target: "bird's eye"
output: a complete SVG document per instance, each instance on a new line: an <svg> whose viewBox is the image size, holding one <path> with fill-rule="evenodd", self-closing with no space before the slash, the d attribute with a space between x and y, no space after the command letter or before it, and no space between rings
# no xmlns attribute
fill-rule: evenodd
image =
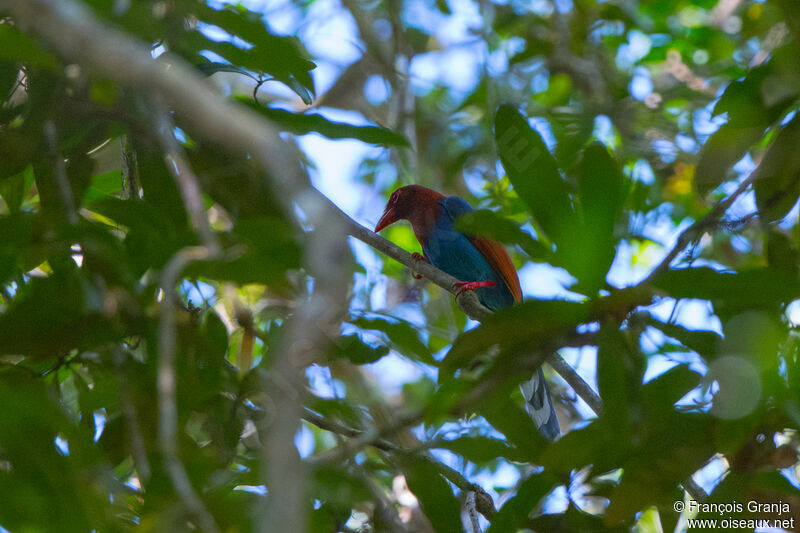
<svg viewBox="0 0 800 533"><path fill-rule="evenodd" d="M397 191L390 196L390 202L392 203L396 203L398 200L399 195L398 195Z"/></svg>

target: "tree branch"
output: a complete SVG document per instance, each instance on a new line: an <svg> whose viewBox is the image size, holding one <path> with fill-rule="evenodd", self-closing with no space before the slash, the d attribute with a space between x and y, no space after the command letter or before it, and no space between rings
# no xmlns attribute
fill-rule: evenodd
<svg viewBox="0 0 800 533"><path fill-rule="evenodd" d="M639 285L648 284L661 273L669 268L672 261L690 244L700 239L706 230L717 225L720 219L740 195L746 191L758 176L758 172L755 169L747 178L742 181L735 191L714 205L710 211L699 220L694 223L680 234L674 246L661 261Z"/></svg>
<svg viewBox="0 0 800 533"><path fill-rule="evenodd" d="M66 58L84 64L110 78L147 94L155 94L206 139L238 153L251 154L269 174L279 191L277 197L283 199L286 212L292 216L292 200L296 200L304 212L313 214L313 219L322 227L338 219L347 233L392 257L454 294L459 294L454 284L458 280L429 264L413 260L410 254L352 220L325 197L311 188L308 179L286 144L279 137L277 131L256 114L237 104L225 101L222 95L216 94L199 74L181 60L167 53L153 60L146 45L99 23L82 5L70 0L0 0L0 6L10 7L22 25L31 28L48 39ZM456 299L460 309L473 319L482 320L492 313L482 306L473 291L463 291ZM572 386L573 375L561 376ZM579 384L573 387L576 392L583 387Z"/></svg>
<svg viewBox="0 0 800 533"><path fill-rule="evenodd" d="M353 452L367 445L389 453L408 453L413 450L408 450L391 442L375 436L374 432L363 432L326 419L315 413L309 409L305 409L302 415L304 419L322 429L355 439L345 443L344 446L336 449L333 455L320 455L313 457L312 464L324 463L334 459L338 460L342 458L341 451L343 447L351 452ZM475 508L489 521L496 511L492 498L480 485L473 483L468 480L457 471L433 458L429 453L421 453L420 457L432 464L446 478L464 493L475 493ZM406 426L417 417L406 417L400 426L395 423L389 428L383 428L377 433L384 435L391 433L402 427Z"/></svg>
<svg viewBox="0 0 800 533"><path fill-rule="evenodd" d="M322 213L314 213L309 218L315 220L314 230L308 235L305 264L307 272L314 277L314 288L310 297L301 296L299 311L290 318L284 327L282 340L275 353L275 359L269 371L267 386L268 415L263 421L261 434L266 436L262 449L263 465L266 469L266 480L268 491L267 506L261 518L261 531L305 531L306 516L305 471L294 442L295 435L299 429L306 391L305 382L305 368L321 359L332 338L338 337L342 320L348 308L348 277L352 275L345 255L349 250L339 237L345 234L335 220L322 224L315 217Z"/></svg>
<svg viewBox="0 0 800 533"><path fill-rule="evenodd" d="M53 121L49 120L44 124L44 131L50 153L53 163L54 174L66 218L70 225L76 226L78 222L78 216L75 207L73 192L69 182L64 158L59 153L56 127Z"/></svg>
<svg viewBox="0 0 800 533"><path fill-rule="evenodd" d="M470 521L472 533L482 533L478 518L476 504L476 493L471 491L466 494L466 503L465 503Z"/></svg>
<svg viewBox="0 0 800 533"><path fill-rule="evenodd" d="M193 262L204 260L210 257L209 250L204 247L190 247L181 249L168 262L161 273L161 287L164 293L160 310L158 344L158 440L167 472L177 493L202 530L212 533L219 531L213 518L193 488L185 468L179 457L177 440L178 420L176 389L177 383L175 363L176 336L175 311L177 296L175 286L179 277L184 269Z"/></svg>
<svg viewBox="0 0 800 533"><path fill-rule="evenodd" d="M250 155L270 177L285 211L291 215L296 203L320 235L307 260L309 271L321 274L319 289L300 309L298 318L287 326L286 351L277 363L276 379L284 370L289 388L282 392L280 381L273 379L271 388L289 410L276 410L279 430L266 448L267 452L295 447L291 431L302 412L299 400L288 391L297 390L297 380L315 352L325 345L328 317L319 315L327 305L341 308L343 302L329 297L340 294L336 282L340 277L340 268L325 276L336 246L341 246L340 236L346 232L387 254L454 294L454 278L428 264L414 261L409 254L346 217L311 187L290 147L279 138L277 130L255 114L217 94L195 70L181 60L167 53L154 60L147 45L102 24L82 5L72 0L0 0L0 7L11 10L20 25L46 38L60 54L128 87L158 97L204 139L237 153ZM188 262L208 257L208 248L184 250L169 263L162 274L162 284L165 294L160 326L159 407L161 414L159 438L166 457L177 459L175 405L166 405L175 394L174 343L174 316L170 304L175 300L174 287L180 273ZM298 523L284 521L303 518L294 504L303 495L301 487L281 483L280 472L296 474L298 461L292 461L268 477L268 485L273 482L281 490L270 490L271 508L278 514L265 521L265 528L298 527ZM706 229L714 224L753 180L752 175L730 196L718 204L704 217L682 233L674 247L641 285L645 284L670 266L671 261ZM168 469L178 492L197 517L199 526L213 532L215 526L191 487L179 460L168 460ZM457 297L458 306L471 317L482 320L491 313L480 305L474 293L466 292ZM598 403L592 398L586 399L568 372L564 378L590 406ZM320 330L309 334L303 327L314 324ZM300 354L299 358L287 354Z"/></svg>
<svg viewBox="0 0 800 533"><path fill-rule="evenodd" d="M177 141L174 134L175 126L167 111L159 102L155 100L154 104L156 115L156 128L164 153L165 163L179 190L190 219L193 228L200 238L204 246L214 254L218 252L220 248L217 239L210 226L204 205L200 185L185 156L184 149Z"/></svg>
<svg viewBox="0 0 800 533"><path fill-rule="evenodd" d="M72 0L0 0L0 8L9 9L20 26L41 35L64 57L127 87L162 101L190 130L209 142L253 159L267 174L286 215L294 219L297 206L314 229L305 262L308 271L316 276L314 294L303 302L295 318L287 323L284 343L270 375L269 396L275 407L275 417L269 421L264 457L269 464L266 479L269 491L267 515L260 521L262 530L302 530L306 514L304 505L303 476L299 459L284 453L294 447L294 430L299 424L303 387L298 385L305 367L326 344L330 333L326 326L336 323L329 315L343 310L347 285L340 275L349 263L337 259L345 247L341 220L319 193L312 188L294 150L280 138L277 130L256 114L216 93L202 76L182 59L167 53L154 60L147 45L101 23L81 4ZM169 350L174 324L167 323L160 329L166 333L167 356L162 353L161 368L164 372L162 413L165 417L162 443L169 452L175 431L174 408L166 405L167 400L174 397L174 353ZM216 530L213 520L198 503L179 461L169 461L173 482L203 529ZM174 278L164 278L162 285L167 295L172 293ZM164 321L175 320L168 309Z"/></svg>
<svg viewBox="0 0 800 533"><path fill-rule="evenodd" d="M114 369L117 375L122 412L130 434L131 453L136 467L138 477L143 486L150 480L151 470L146 451L146 447L139 423L135 406L131 394L125 365L128 353L119 346L115 346L112 353L113 357Z"/></svg>
<svg viewBox="0 0 800 533"><path fill-rule="evenodd" d="M439 286L455 295L460 309L473 319L480 321L492 315L491 311L482 305L473 291L466 291L459 293L459 289L454 285L458 280L427 262L415 260L411 254L375 233L362 226L342 213L342 217L346 218L346 227L349 234L401 263ZM555 351L546 358L553 368L594 411L599 415L602 411L602 401L587 382Z"/></svg>
<svg viewBox="0 0 800 533"><path fill-rule="evenodd" d="M602 414L603 410L603 406L602 399L591 387L561 356L556 353L552 353L547 356L546 360L557 373L565 379L575 392L598 416Z"/></svg>

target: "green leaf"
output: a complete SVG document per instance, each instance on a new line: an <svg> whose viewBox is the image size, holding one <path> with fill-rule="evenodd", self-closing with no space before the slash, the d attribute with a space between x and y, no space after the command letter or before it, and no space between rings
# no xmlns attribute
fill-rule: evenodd
<svg viewBox="0 0 800 533"><path fill-rule="evenodd" d="M299 40L293 37L278 36L270 32L269 28L265 25L261 14L249 10L239 5L226 5L221 9L214 9L202 3L194 6L196 16L204 22L215 25L249 43L253 46L247 49L241 48L230 42L216 42L207 38L199 32L189 32L185 37L198 50L209 50L217 53L235 65L257 72L266 72L290 86L308 104L312 102L314 91L313 80L309 71L315 68L315 64L305 58L307 54Z"/></svg>
<svg viewBox="0 0 800 533"><path fill-rule="evenodd" d="M0 102L7 102L9 96L16 85L20 71L19 65L0 61Z"/></svg>
<svg viewBox="0 0 800 533"><path fill-rule="evenodd" d="M436 363L431 352L425 344L420 340L419 333L411 324L405 321L391 321L380 318L366 318L362 317L350 320L351 323L362 330L375 330L383 332L401 355L410 359L419 361L426 364L435 365Z"/></svg>
<svg viewBox="0 0 800 533"><path fill-rule="evenodd" d="M12 366L0 371L0 402L7 408L0 410L0 444L7 467L0 472L0 496L5 504L0 507L0 519L5 527L17 530L30 530L33 523L39 530L74 532L97 528L106 531L118 530L109 519L116 511L110 499L122 496L121 491L113 490L114 485L108 483L111 474L97 455L86 427L76 425L67 417L62 405L55 401L53 391L46 387L42 379L30 379L32 375ZM69 445L69 455L60 453L54 444L55 436L61 436Z"/></svg>
<svg viewBox="0 0 800 533"><path fill-rule="evenodd" d="M344 468L336 465L325 465L314 469L313 486L315 496L321 500L328 502L336 506L352 506L354 503L372 501L372 492L363 479L358 476L354 475Z"/></svg>
<svg viewBox="0 0 800 533"><path fill-rule="evenodd" d="M383 346L373 347L366 343L356 334L343 336L332 342L331 353L331 357L349 359L353 364L360 365L373 363L389 353L389 347Z"/></svg>
<svg viewBox="0 0 800 533"><path fill-rule="evenodd" d="M156 214L158 222L162 227L161 231L172 233L189 228L187 215L180 191L168 169L163 155L152 145L137 136L131 136L134 151L138 168L138 176L143 192L143 200Z"/></svg>
<svg viewBox="0 0 800 533"><path fill-rule="evenodd" d="M791 240L784 234L776 229L773 229L768 232L766 247L767 264L772 268L783 271L793 275L797 275L799 262L797 252L792 245Z"/></svg>
<svg viewBox="0 0 800 533"><path fill-rule="evenodd" d="M572 329L587 318L588 310L586 306L579 303L557 300L531 300L497 312L484 320L480 326L462 333L453 344L450 350L440 364L440 377L449 375L459 368L467 368L474 357L483 354L494 345L499 345L509 357L503 359L503 365L514 365L513 354L522 351L535 354L538 344L547 339L551 339Z"/></svg>
<svg viewBox="0 0 800 533"><path fill-rule="evenodd" d="M446 0L435 0L435 4L437 8L442 13L446 15L450 15L453 13L452 12L448 5Z"/></svg>
<svg viewBox="0 0 800 533"><path fill-rule="evenodd" d="M761 268L743 269L736 273L728 272L720 272L707 267L668 270L658 275L652 284L675 298L691 298L708 300L735 309L759 306L789 301L795 299L800 287L797 277L771 268Z"/></svg>
<svg viewBox="0 0 800 533"><path fill-rule="evenodd" d="M208 61L197 64L196 68L206 76L210 76L216 73L221 72L236 73L245 75L252 78L251 72L242 67L226 63Z"/></svg>
<svg viewBox="0 0 800 533"><path fill-rule="evenodd" d="M520 484L515 495L504 503L501 509L493 516L487 533L513 533L524 527L531 512L538 504L541 499L554 489L558 482L557 478L545 472L531 475Z"/></svg>
<svg viewBox="0 0 800 533"><path fill-rule="evenodd" d="M607 273L614 259L616 241L614 234L615 223L621 213L625 195L624 178L618 166L602 143L596 142L586 148L576 169L579 187L580 212L582 217L581 245L562 251L567 254L574 252L575 256L569 255L567 262L568 268L579 280L588 293L593 293L603 285Z"/></svg>
<svg viewBox="0 0 800 533"><path fill-rule="evenodd" d="M619 436L624 439L631 431L631 410L636 398L636 393L641 382L641 375L636 370L636 363L635 358L640 355L634 352L629 345L623 333L614 326L603 326L598 334L597 373L598 392L603 400L603 419L612 426L617 427Z"/></svg>
<svg viewBox="0 0 800 533"><path fill-rule="evenodd" d="M649 416L661 416L661 411L674 409L674 404L700 383L702 376L696 372L690 369L688 365L677 365L644 385L642 389L642 398L645 408L651 411Z"/></svg>
<svg viewBox="0 0 800 533"><path fill-rule="evenodd" d="M15 214L19 212L26 194L34 180L32 167L28 166L24 171L16 174L0 181L0 194L8 207L10 213Z"/></svg>
<svg viewBox="0 0 800 533"><path fill-rule="evenodd" d="M203 189L213 201L218 202L232 217L241 219L278 218L284 214L270 186L270 181L250 158L242 158L228 152L222 152L216 146L199 141L188 153L191 166L197 175Z"/></svg>
<svg viewBox="0 0 800 533"><path fill-rule="evenodd" d="M364 413L358 406L350 404L343 400L339 399L322 398L318 396L312 395L308 404L311 409L325 417L342 421L351 427L358 428L364 422Z"/></svg>
<svg viewBox="0 0 800 533"><path fill-rule="evenodd" d="M301 267L301 250L294 238L293 228L283 219L274 217L265 216L254 218L239 218L232 232L220 235L226 247L244 246L246 252L235 258L196 263L186 269L186 275L192 277L206 277L222 281L231 281L239 284L256 283L273 284L279 286L288 284L286 275L288 270Z"/></svg>
<svg viewBox="0 0 800 533"><path fill-rule="evenodd" d="M122 175L121 170L117 169L92 176L91 183L87 189L84 199L85 202L91 202L98 199L115 195L121 192L122 186Z"/></svg>
<svg viewBox="0 0 800 533"><path fill-rule="evenodd" d="M600 227L604 233L612 233L615 222L620 213L625 199L624 178L619 167L610 154L605 145L599 142L594 142L585 150L577 168L580 205L586 229L596 226Z"/></svg>
<svg viewBox="0 0 800 533"><path fill-rule="evenodd" d="M760 120L749 125L739 126L733 123L728 123L724 125L711 136L704 145L695 172L695 183L699 194L703 195L717 187L725 180L732 165L743 157L748 148L762 136L767 124Z"/></svg>
<svg viewBox="0 0 800 533"><path fill-rule="evenodd" d="M309 522L309 531L335 531L337 528L337 517L329 507L331 506L323 505L318 508L311 510Z"/></svg>
<svg viewBox="0 0 800 533"><path fill-rule="evenodd" d="M800 194L800 143L800 118L795 118L782 128L758 168L754 184L757 205L760 217L768 221L778 220L786 216L796 203Z"/></svg>
<svg viewBox="0 0 800 533"><path fill-rule="evenodd" d="M568 193L566 182L562 179L555 161L538 133L531 128L525 118L512 107L507 105L501 105L498 110L495 119L495 139L501 161L514 188L519 196L528 206L534 218L548 236L559 246L569 239L569 233L576 228L574 211Z"/></svg>
<svg viewBox="0 0 800 533"><path fill-rule="evenodd" d="M728 122L709 138L703 147L695 173L695 182L699 193L703 194L715 188L724 181L732 165L741 158L752 145L761 138L766 128L775 122L797 97L800 90L797 73L800 66L796 45L791 43L775 50L769 63L751 70L744 79L732 82L726 89L714 109L714 114L728 112Z"/></svg>
<svg viewBox="0 0 800 533"><path fill-rule="evenodd" d="M548 248L538 241L512 221L492 211L482 209L467 213L458 218L455 225L456 229L470 235L488 237L499 242L510 245L519 245L532 259L542 259L549 255Z"/></svg>
<svg viewBox="0 0 800 533"><path fill-rule="evenodd" d="M795 42L800 42L800 13L798 13L796 4L791 0L778 0L777 4L780 6L788 22L788 26L794 34Z"/></svg>
<svg viewBox="0 0 800 533"><path fill-rule="evenodd" d="M12 25L5 23L0 25L0 61L20 62L50 70L57 70L59 65L58 60L52 55L41 48L35 41Z"/></svg>
<svg viewBox="0 0 800 533"><path fill-rule="evenodd" d="M426 406L425 421L430 424L439 422L450 414L453 408L457 406L465 394L470 390L473 385L472 381L462 377L451 377L443 380L440 377L440 382L435 391L430 402Z"/></svg>
<svg viewBox="0 0 800 533"><path fill-rule="evenodd" d="M588 465L594 465L594 469L598 472L606 472L618 467L629 453L632 446L630 439L621 438L615 426L603 419L591 421L588 426L568 432L560 439L543 451L538 461L547 471L561 475L568 475L572 470L582 468Z"/></svg>
<svg viewBox="0 0 800 533"><path fill-rule="evenodd" d="M571 504L563 514L543 514L528 521L526 527L538 532L554 531L577 532L630 533L631 529L630 524L625 524L614 526L607 523L604 515L597 515L589 514L583 510ZM663 531L672 531L672 529L668 530Z"/></svg>
<svg viewBox="0 0 800 533"><path fill-rule="evenodd" d="M35 237L38 236L37 227L41 225L40 216L28 213L20 212L10 216L0 217L0 283L4 283L13 275L27 269L25 268L24 261L26 255L33 255L31 250Z"/></svg>
<svg viewBox="0 0 800 533"><path fill-rule="evenodd" d="M124 200L109 196L95 201L89 205L89 209L113 221L126 228L125 244L130 260L130 264L135 275L140 275L150 268L161 268L176 251L189 243L183 236L179 235L169 219L165 217L163 211L143 200Z"/></svg>
<svg viewBox="0 0 800 533"><path fill-rule="evenodd" d="M478 464L490 462L502 457L512 461L524 461L521 454L509 446L507 442L501 440L483 436L463 436L459 438L438 443L436 447L449 450L463 457L468 460Z"/></svg>
<svg viewBox="0 0 800 533"><path fill-rule="evenodd" d="M688 348L694 351L704 358L712 358L717 355L720 343L722 339L720 335L713 331L701 330L690 330L678 325L663 322L648 314L644 321L649 325L658 329L668 336L675 339Z"/></svg>
<svg viewBox="0 0 800 533"><path fill-rule="evenodd" d="M711 431L712 425L708 416L692 413L684 414L671 410L664 410L657 416L649 416L645 418L636 438L639 442L631 456L621 464L623 472L620 484L612 491L606 517L608 523L632 522L636 513L650 506L657 506L663 509L672 509L678 493L675 487L683 482L717 451Z"/></svg>
<svg viewBox="0 0 800 533"><path fill-rule="evenodd" d="M96 288L76 272L67 272L44 278L32 279L21 287L7 311L0 318L0 352L7 354L28 354L33 357L43 358L67 353L74 348L88 349L102 343L120 340L121 334L105 320L102 311L102 300Z"/></svg>
<svg viewBox="0 0 800 533"><path fill-rule="evenodd" d="M238 97L237 100L252 109L294 134L299 135L315 132L331 139L342 139L351 138L360 140L366 143L390 146L408 147L409 143L405 137L386 128L375 126L354 126L349 124L332 121L318 114L313 113L303 114L263 106L246 97Z"/></svg>
<svg viewBox="0 0 800 533"><path fill-rule="evenodd" d="M217 313L212 309L207 309L202 315L199 331L197 332L198 350L203 365L207 367L221 366L223 362L228 348L229 340L227 331L223 322Z"/></svg>
<svg viewBox="0 0 800 533"><path fill-rule="evenodd" d="M539 457L543 449L549 444L537 430L532 419L523 409L513 402L511 395L511 387L500 387L495 395L482 402L477 408L477 412L481 415L497 430L501 432L523 458L524 462L538 464Z"/></svg>
<svg viewBox="0 0 800 533"><path fill-rule="evenodd" d="M551 110L548 117L554 135L558 141L555 151L555 156L561 168L572 168L577 162L582 150L591 139L595 128L594 116L569 107L563 106ZM570 77L564 74L557 74L551 77L548 93L557 100L568 100L573 91ZM556 93L564 92L563 96Z"/></svg>
<svg viewBox="0 0 800 533"><path fill-rule="evenodd" d="M417 498L423 511L431 523L435 531L448 532L457 532L462 530L461 513L460 505L456 499L448 482L431 462L413 455L409 454L402 457L400 461L409 488Z"/></svg>

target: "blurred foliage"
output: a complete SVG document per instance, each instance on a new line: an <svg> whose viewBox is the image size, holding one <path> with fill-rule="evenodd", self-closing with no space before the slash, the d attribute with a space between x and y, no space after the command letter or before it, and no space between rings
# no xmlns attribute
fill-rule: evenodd
<svg viewBox="0 0 800 533"><path fill-rule="evenodd" d="M309 472L308 514L311 531L472 531L464 502L477 482L500 510L480 522L487 531L673 531L687 528L673 504L685 498L682 488L698 483L712 502L787 502L800 521L800 334L798 197L800 193L800 17L793 0L343 1L342 6L302 1L270 4L264 13L253 11L259 2L84 0L100 20L146 43L161 61L186 60L229 96L293 138L351 139L371 146L351 183L333 184L362 195L358 217L375 220L390 190L414 182L466 198L480 210L458 222L463 230L507 243L525 282L556 287L554 299L532 298L471 328L447 292L417 283L395 263L367 250L356 253L349 314L328 351L308 370L307 420L298 438ZM189 531L198 525L170 481L158 441L157 385L163 268L177 252L198 242L159 133L152 98L60 58L40 36L22 31L13 19L0 12L0 526L10 531ZM260 376L269 374L284 324L311 284L302 270L307 228L288 217L256 163L226 152L179 120L174 131L198 180L211 226L228 256L191 265L182 275L176 312L178 451L193 486L222 532L250 531L263 500L257 421L264 416ZM604 413L595 417L562 381L553 382L564 438L549 444L535 432L516 390L546 353L561 350L603 397ZM360 56L345 66L309 52L310 31L321 17L351 29ZM658 265L681 229L705 221L669 264ZM407 228L394 227L385 235L413 252L417 246ZM378 437L350 453L345 442L365 435ZM320 91L321 65L337 75ZM296 152L310 170L316 154ZM721 210L713 207L734 193L737 201ZM274 21L288 14L295 30ZM744 512L742 518L778 518ZM372 95L376 79L385 95Z"/></svg>

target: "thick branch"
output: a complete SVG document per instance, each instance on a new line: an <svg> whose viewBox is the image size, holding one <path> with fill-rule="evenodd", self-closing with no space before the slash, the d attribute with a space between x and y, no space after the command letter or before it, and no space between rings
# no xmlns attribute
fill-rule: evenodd
<svg viewBox="0 0 800 533"><path fill-rule="evenodd" d="M288 324L285 339L270 376L269 397L274 405L274 416L268 423L265 457L268 466L269 516L260 521L264 530L302 530L305 516L302 464L287 451L294 448L294 430L298 427L304 387L298 386L305 368L328 341L329 330L326 326L336 322L326 318L331 311L343 311L347 283L339 276L347 262L338 260L337 254L345 249L343 228L320 194L312 189L294 151L267 122L242 106L226 101L190 65L168 53L154 61L147 45L100 23L82 4L69 0L0 0L0 8L10 9L19 25L44 37L64 57L163 103L194 133L209 142L254 159L268 175L287 216L293 217L298 206L315 230L311 236L305 263L308 271L317 277L313 296L303 302L296 316ZM168 453L173 445L175 431L174 406L165 405L174 399L174 349L169 348L172 324L162 324L166 351L161 350L162 445ZM199 504L179 461L168 460L167 465L176 488L195 515L201 528L214 531L213 521ZM187 209L196 216L196 194L182 186L182 192L189 192ZM164 290L170 295L175 284L164 282Z"/></svg>
<svg viewBox="0 0 800 533"><path fill-rule="evenodd" d="M267 416L263 422L261 434L266 436L262 449L268 491L268 504L261 518L261 531L305 531L306 505L305 487L306 473L294 443L294 436L299 429L305 396L305 371L308 366L320 360L332 338L338 337L342 320L348 310L347 279L352 275L345 257L348 249L339 237L345 234L335 220L322 224L318 222L308 236L305 264L307 270L314 278L314 290L307 300L303 294L298 312L289 319L268 377Z"/></svg>

